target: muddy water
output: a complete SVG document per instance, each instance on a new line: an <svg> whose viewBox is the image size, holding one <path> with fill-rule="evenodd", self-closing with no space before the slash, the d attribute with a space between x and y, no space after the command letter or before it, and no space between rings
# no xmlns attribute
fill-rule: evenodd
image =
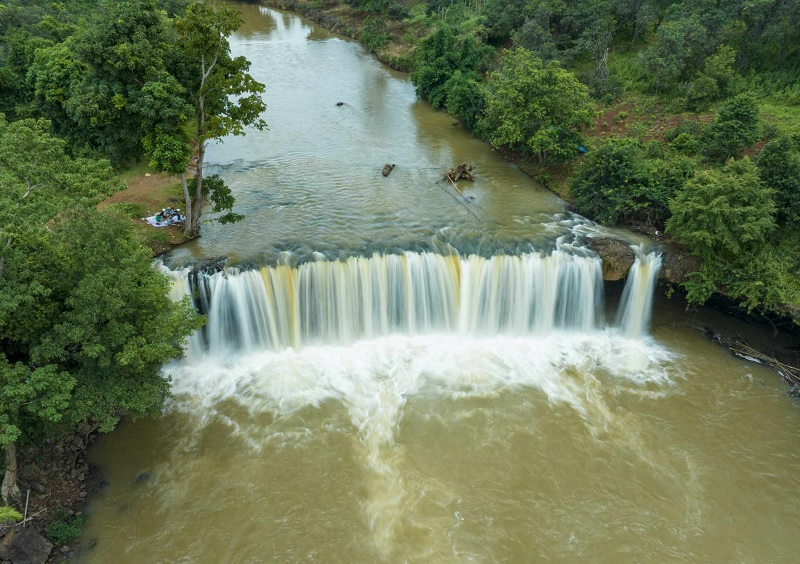
<svg viewBox="0 0 800 564"><path fill-rule="evenodd" d="M110 485L93 500L83 541L97 544L82 554L85 562L244 562L313 560L323 562L667 561L750 562L794 561L800 547L800 412L774 373L733 358L694 329L705 320L686 314L680 304L657 295L649 336L634 337L615 327L615 299L605 303L607 323L561 327L545 332L483 334L422 327L360 340L321 342L259 350L209 346L207 353L165 368L173 379L175 398L162 418L125 424L100 440L91 453ZM203 238L171 257L171 262L224 255L263 265L387 253L433 251L487 256L544 251L556 246L566 254L592 226L566 214L562 203L415 98L409 81L382 68L356 44L332 37L292 16L243 4L246 24L232 42L234 51L253 60L253 75L267 83L270 131L216 145L208 156L234 189L247 220L232 227L207 226ZM439 171L462 160L478 165L478 182L464 188L474 200L458 201L436 182ZM379 175L385 161L398 164L389 179Z"/></svg>

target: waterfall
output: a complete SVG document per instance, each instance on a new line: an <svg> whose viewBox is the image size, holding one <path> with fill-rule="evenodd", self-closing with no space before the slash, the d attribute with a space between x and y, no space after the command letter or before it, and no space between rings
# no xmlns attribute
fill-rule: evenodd
<svg viewBox="0 0 800 564"><path fill-rule="evenodd" d="M206 326L189 344L189 357L205 352L218 356L239 351L274 350L311 344L341 344L393 334L459 333L466 336L523 335L545 335L553 329L591 331L603 323L601 259L556 251L546 256L533 253L516 256L498 255L490 258L410 252L400 255L378 254L371 257L355 257L342 261L319 260L296 267L281 265L248 270L230 269L224 272L206 273L184 270L167 272L173 279L173 296L192 295L195 305L209 318Z"/></svg>
<svg viewBox="0 0 800 564"><path fill-rule="evenodd" d="M646 255L640 246L634 246L635 260L628 275L620 304L617 321L623 333L628 337L636 338L646 333L650 318L652 307L652 298L659 271L661 267L661 255L653 252Z"/></svg>

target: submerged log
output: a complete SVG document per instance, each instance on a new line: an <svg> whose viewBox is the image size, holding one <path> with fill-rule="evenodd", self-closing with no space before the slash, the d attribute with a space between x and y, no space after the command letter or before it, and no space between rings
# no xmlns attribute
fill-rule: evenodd
<svg viewBox="0 0 800 564"><path fill-rule="evenodd" d="M445 173L444 178L454 183L462 178L473 182L475 178L472 172L475 168L467 163L463 163L451 169Z"/></svg>
<svg viewBox="0 0 800 564"><path fill-rule="evenodd" d="M388 177L396 165L394 164L388 164L388 163L383 167L382 174L384 177Z"/></svg>

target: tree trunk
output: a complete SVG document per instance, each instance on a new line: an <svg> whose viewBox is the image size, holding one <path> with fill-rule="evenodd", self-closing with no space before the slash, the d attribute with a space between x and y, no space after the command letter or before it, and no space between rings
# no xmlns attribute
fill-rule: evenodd
<svg viewBox="0 0 800 564"><path fill-rule="evenodd" d="M193 205L191 196L189 192L185 173L181 173L180 176L185 203L184 235L188 238L191 238L191 234L190 230L192 222L193 212Z"/></svg>
<svg viewBox="0 0 800 564"><path fill-rule="evenodd" d="M15 443L11 441L6 448L6 469L4 478L2 484L2 496L3 502L7 505L11 505L21 499L21 493L17 484L17 465Z"/></svg>
<svg viewBox="0 0 800 564"><path fill-rule="evenodd" d="M193 204L193 212L190 224L188 236L193 237L199 236L200 228L200 218L204 202L203 190L203 170L205 151L206 132L205 129L205 118L204 97L201 93L199 97L198 128L198 156L196 166L196 189ZM201 83L201 91L203 87L203 83ZM190 220L187 216L187 222Z"/></svg>

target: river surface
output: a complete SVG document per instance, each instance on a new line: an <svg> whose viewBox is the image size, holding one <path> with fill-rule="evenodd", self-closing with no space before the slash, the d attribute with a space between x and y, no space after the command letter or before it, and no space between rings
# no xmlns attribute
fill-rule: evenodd
<svg viewBox="0 0 800 564"><path fill-rule="evenodd" d="M291 15L245 3L243 28L231 40L233 51L253 61L252 74L267 85L267 130L210 147L208 162L233 188L244 221L233 226L203 225L204 236L167 258L177 297L189 292L209 317L209 328L191 340L187 360L165 367L174 382L174 398L161 418L126 423L100 439L90 454L109 484L91 502L81 558L87 562L532 562L536 561L665 562L794 562L800 552L800 411L775 373L732 357L697 331L705 323L722 323L713 312L686 313L678 300L657 295L652 320L648 321L657 257L643 248L625 291L603 286L598 258L581 246L586 237L603 230L567 212L564 204L452 122L416 99L411 81L382 67L358 44L335 37ZM444 170L463 161L476 165L477 182L459 184L465 198L439 179ZM223 256L242 266L223 273L190 274L183 263ZM385 162L398 165L387 179L380 174Z"/></svg>

